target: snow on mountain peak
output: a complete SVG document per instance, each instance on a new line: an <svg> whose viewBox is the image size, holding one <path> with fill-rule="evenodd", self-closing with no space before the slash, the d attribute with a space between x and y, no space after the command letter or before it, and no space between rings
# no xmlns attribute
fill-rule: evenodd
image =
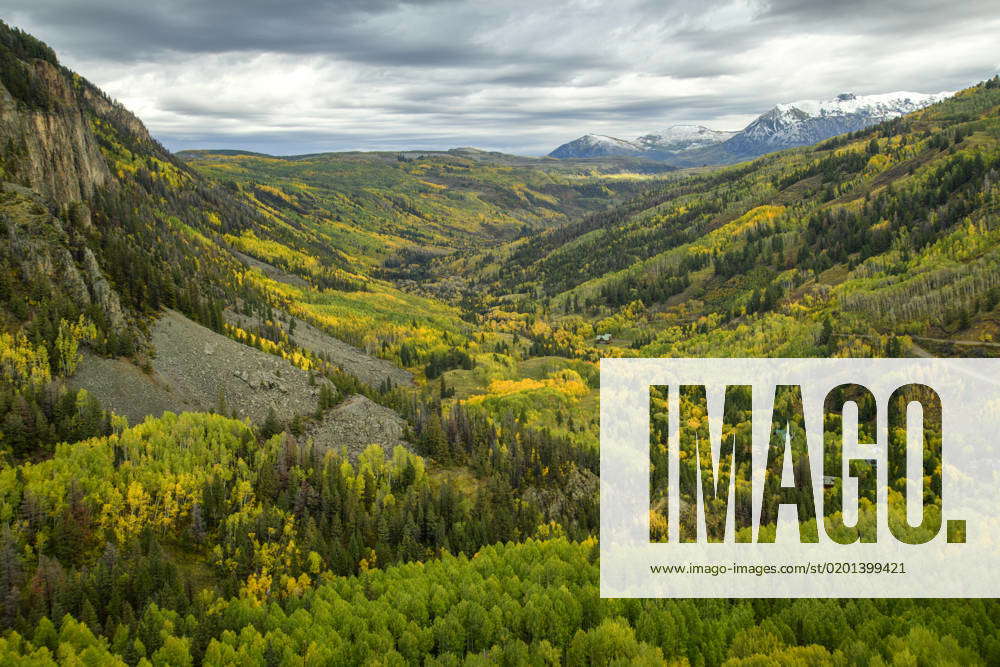
<svg viewBox="0 0 1000 667"><path fill-rule="evenodd" d="M561 146L551 153L550 156L559 158L570 157L594 157L624 155L634 155L642 152L643 147L631 142L605 135L600 135L590 133L580 137L573 141Z"/></svg>
<svg viewBox="0 0 1000 667"><path fill-rule="evenodd" d="M649 150L656 150L670 153L684 151L723 142L733 136L734 132L717 131L700 125L673 125L659 132L641 136L634 142L645 147Z"/></svg>
<svg viewBox="0 0 1000 667"><path fill-rule="evenodd" d="M751 157L786 148L813 144L833 136L859 130L921 109L951 96L952 91L928 94L908 91L897 91L882 94L858 95L852 92L843 92L830 99L818 100L803 100L779 104L757 118L739 132L722 132L699 125L673 125L657 133L646 134L630 141L608 136L590 134L559 147L549 155L556 157L593 157L613 155L639 155L661 160L680 160L691 155L707 162L715 160L728 161L738 158Z"/></svg>
<svg viewBox="0 0 1000 667"><path fill-rule="evenodd" d="M906 91L898 91L883 94L857 95L853 93L843 93L829 100L802 100L776 105L775 109L784 114L796 109L812 117L838 116L849 114L862 114L870 116L888 118L912 112L942 100L954 94L953 92L942 92L929 94Z"/></svg>
<svg viewBox="0 0 1000 667"><path fill-rule="evenodd" d="M664 138L673 139L683 139L710 136L716 131L701 125L681 124L677 124L660 131L656 135Z"/></svg>
<svg viewBox="0 0 1000 667"><path fill-rule="evenodd" d="M777 105L751 123L726 145L740 155L758 155L784 148L812 144L832 136L862 129L918 110L951 96L950 92L928 94L905 91L871 95L857 95L853 93L842 93L831 99L823 100L803 100Z"/></svg>

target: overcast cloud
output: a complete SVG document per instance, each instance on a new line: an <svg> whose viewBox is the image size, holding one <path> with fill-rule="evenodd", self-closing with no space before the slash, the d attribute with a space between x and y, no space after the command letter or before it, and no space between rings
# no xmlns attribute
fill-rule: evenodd
<svg viewBox="0 0 1000 667"><path fill-rule="evenodd" d="M996 0L842 0L838 2L802 0L559 1L351 0L157 0L156 4L127 0L7 0L1 17L47 41L69 66L130 107L168 148L240 148L278 154L358 149L443 148L469 145L524 154L542 154L584 133L594 132L629 138L677 123L701 123L716 129L737 129L776 103L853 92L861 94L906 90L929 92L958 89L993 75L1000 67L1000 14Z"/></svg>

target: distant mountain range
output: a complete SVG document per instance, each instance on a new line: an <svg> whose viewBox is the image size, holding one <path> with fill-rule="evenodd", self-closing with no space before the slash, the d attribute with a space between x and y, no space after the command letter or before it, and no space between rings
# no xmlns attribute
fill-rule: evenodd
<svg viewBox="0 0 1000 667"><path fill-rule="evenodd" d="M631 141L604 135L588 134L558 147L548 155L557 158L589 158L615 156L633 156L662 161L681 166L729 163L796 146L810 145L836 135L859 130L920 109L951 96L951 91L929 94L902 91L883 94L859 96L852 93L844 93L828 100L804 100L778 105L760 116L740 131L720 131L697 125L674 125L658 133L646 134Z"/></svg>
<svg viewBox="0 0 1000 667"><path fill-rule="evenodd" d="M713 130L699 125L674 125L658 133L647 134L630 141L608 136L589 134L561 146L550 153L550 157L568 158L619 156L666 156L715 145L734 137L738 132Z"/></svg>

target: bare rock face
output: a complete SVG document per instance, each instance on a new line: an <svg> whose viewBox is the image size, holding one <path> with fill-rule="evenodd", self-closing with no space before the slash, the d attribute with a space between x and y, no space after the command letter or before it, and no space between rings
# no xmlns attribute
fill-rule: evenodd
<svg viewBox="0 0 1000 667"><path fill-rule="evenodd" d="M16 180L36 190L52 200L61 203L84 200L92 195L95 188L110 182L111 176L72 85L57 67L43 59L22 64L29 70L33 85L44 91L52 106L50 110L29 109L16 101L6 88L0 85L0 150L4 151L6 178Z"/></svg>
<svg viewBox="0 0 1000 667"><path fill-rule="evenodd" d="M155 376L181 396L205 410L217 409L222 400L228 412L262 421L271 410L285 423L295 416L310 414L317 409L318 387L309 383L309 374L281 358L242 344L212 331L173 311L167 311L157 322L152 331L152 342L156 351L152 364Z"/></svg>
<svg viewBox="0 0 1000 667"><path fill-rule="evenodd" d="M94 254L89 247L83 249L84 265L92 289L94 301L102 308L115 328L122 328L125 324L125 315L118 295L104 275Z"/></svg>
<svg viewBox="0 0 1000 667"><path fill-rule="evenodd" d="M126 315L119 296L104 274L93 252L79 239L68 233L62 221L53 216L41 195L24 187L11 183L1 183L0 188L0 223L7 241L0 249L0 256L7 256L9 261L17 266L27 281L50 285L55 290L64 294L80 305L98 304L115 328L119 330L127 326ZM77 224L86 224L90 211L84 206L63 210L64 215Z"/></svg>
<svg viewBox="0 0 1000 667"><path fill-rule="evenodd" d="M90 295L85 281L74 261L71 252L66 248L52 249L60 266L58 272L60 282L76 303L87 305L92 303ZM116 326L122 326L124 322L119 304L118 311L118 320L112 319ZM117 295L109 286L108 289L115 302L119 303Z"/></svg>
<svg viewBox="0 0 1000 667"><path fill-rule="evenodd" d="M311 429L307 435L312 438L317 446L338 450L345 448L350 459L355 460L365 449L374 444L382 447L389 457L397 445L409 447L403 440L406 424L405 420L395 411L380 405L361 395L353 395L328 412L322 422Z"/></svg>
<svg viewBox="0 0 1000 667"><path fill-rule="evenodd" d="M526 490L523 495L528 502L533 503L540 507L548 508L552 515L556 516L563 512L571 512L573 507L588 501L598 493L599 483L598 477L588 469L574 468L564 482L562 490L554 486L534 486Z"/></svg>
<svg viewBox="0 0 1000 667"><path fill-rule="evenodd" d="M6 219L12 257L26 277L47 282L82 305L99 304L115 329L127 327L126 315L119 296L103 272L96 257L77 232L92 230L91 212L87 202L97 189L112 184L113 179L92 125L92 118L121 120L116 114L125 114L83 79L43 58L16 61L23 79L16 77L0 82L0 192L0 219ZM22 89L19 100L12 92L25 85L34 93L26 98ZM138 120L132 117L145 138L149 136Z"/></svg>

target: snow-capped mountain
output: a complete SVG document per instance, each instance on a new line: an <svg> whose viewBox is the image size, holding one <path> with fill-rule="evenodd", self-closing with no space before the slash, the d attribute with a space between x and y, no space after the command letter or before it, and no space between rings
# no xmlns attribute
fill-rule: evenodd
<svg viewBox="0 0 1000 667"><path fill-rule="evenodd" d="M647 134L630 141L602 135L587 135L561 146L548 155L559 158L571 158L613 156L639 156L683 166L698 164L718 164L747 159L786 148L813 144L836 135L859 130L920 109L951 96L951 92L928 94L902 91L875 95L840 94L830 100L803 100L778 105L760 116L739 132L721 132L697 125L676 125L658 133Z"/></svg>
<svg viewBox="0 0 1000 667"><path fill-rule="evenodd" d="M727 140L736 134L736 132L713 130L700 125L674 125L658 133L643 135L634 141L646 150L667 153L675 153L713 145Z"/></svg>
<svg viewBox="0 0 1000 667"><path fill-rule="evenodd" d="M613 137L603 135L587 134L563 145L551 152L549 156L559 158L581 158L632 155L638 155L643 152L644 148L635 143Z"/></svg>
<svg viewBox="0 0 1000 667"><path fill-rule="evenodd" d="M727 148L738 155L757 155L795 146L810 145L836 135L859 130L920 109L949 97L951 92L928 94L901 91L883 94L859 96L852 93L843 93L830 100L804 100L778 105L756 119L726 144Z"/></svg>
<svg viewBox="0 0 1000 667"><path fill-rule="evenodd" d="M574 158L630 155L629 156L663 157L685 151L710 146L725 141L736 133L712 130L706 127L697 125L675 125L656 133L647 134L631 141L603 135L589 134L563 145L551 152L548 156L560 158Z"/></svg>

